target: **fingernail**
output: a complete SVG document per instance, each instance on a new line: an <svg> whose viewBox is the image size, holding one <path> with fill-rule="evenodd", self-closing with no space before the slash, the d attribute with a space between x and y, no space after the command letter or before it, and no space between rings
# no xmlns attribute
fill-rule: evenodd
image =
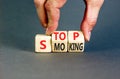
<svg viewBox="0 0 120 79"><path fill-rule="evenodd" d="M46 28L46 35L48 35L48 28Z"/></svg>
<svg viewBox="0 0 120 79"><path fill-rule="evenodd" d="M47 27L46 30L46 35L50 35L51 33Z"/></svg>
<svg viewBox="0 0 120 79"><path fill-rule="evenodd" d="M92 32L88 32L87 35L87 41L90 41L91 33Z"/></svg>

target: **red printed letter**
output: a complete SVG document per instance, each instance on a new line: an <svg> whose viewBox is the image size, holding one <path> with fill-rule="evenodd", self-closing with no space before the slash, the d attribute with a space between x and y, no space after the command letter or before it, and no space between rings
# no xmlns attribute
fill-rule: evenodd
<svg viewBox="0 0 120 79"><path fill-rule="evenodd" d="M55 40L57 40L57 36L58 32L54 32L55 36Z"/></svg>
<svg viewBox="0 0 120 79"><path fill-rule="evenodd" d="M59 36L60 40L64 40L66 37L65 33L63 32L61 32ZM63 36L62 37L62 35L63 35Z"/></svg>
<svg viewBox="0 0 120 79"><path fill-rule="evenodd" d="M42 49L46 49L46 45L43 43L47 41L45 40L41 40L40 43L40 45L43 45L39 48Z"/></svg>
<svg viewBox="0 0 120 79"><path fill-rule="evenodd" d="M74 32L73 35L74 40L76 40L76 39L79 35L79 33L78 32Z"/></svg>

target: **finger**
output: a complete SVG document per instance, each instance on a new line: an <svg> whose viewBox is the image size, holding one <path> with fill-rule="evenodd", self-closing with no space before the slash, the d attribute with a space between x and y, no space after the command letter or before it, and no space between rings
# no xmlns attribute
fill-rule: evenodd
<svg viewBox="0 0 120 79"><path fill-rule="evenodd" d="M86 41L89 41L91 36L91 32L97 21L98 16L101 6L103 4L103 2L100 3L99 5L97 3L94 2L94 3L86 3L86 9L85 9L84 17L82 23L81 23L81 29L83 32ZM102 0L103 1L103 0ZM94 4L94 5L93 5ZM96 5L97 4L97 5Z"/></svg>
<svg viewBox="0 0 120 79"><path fill-rule="evenodd" d="M89 41L91 36L91 32L97 21L98 14L99 13L93 10L90 9L92 8L86 8L86 9L85 13L84 18L81 25L81 30L82 30L86 41ZM95 14L95 12L96 12L96 13Z"/></svg>
<svg viewBox="0 0 120 79"><path fill-rule="evenodd" d="M58 27L58 23L60 16L60 8L62 7L66 0L48 0L45 5L46 11L47 11L48 23L47 27L46 34L49 35L54 32L57 28Z"/></svg>
<svg viewBox="0 0 120 79"><path fill-rule="evenodd" d="M46 28L47 26L47 18L45 9L44 5L45 5L46 0L34 0L34 1L37 11L38 16L42 25L42 26Z"/></svg>

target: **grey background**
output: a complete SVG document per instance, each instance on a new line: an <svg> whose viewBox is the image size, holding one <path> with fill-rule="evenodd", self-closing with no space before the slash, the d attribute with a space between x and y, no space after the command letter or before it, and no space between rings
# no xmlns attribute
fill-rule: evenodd
<svg viewBox="0 0 120 79"><path fill-rule="evenodd" d="M105 2L100 12L97 24L92 33L91 41L85 45L85 51L83 54L71 53L58 53L38 54L34 53L34 38L36 34L41 33L39 34L44 34L44 31L39 22L33 1L34 0L0 0L0 79L119 79L120 77L119 75L120 71L119 72L120 66L120 41L119 43L120 37L120 30L119 32L120 26L120 17L119 0L105 0ZM83 0L68 0L64 7L61 10L61 16L59 26L57 30L79 30L80 23L82 20L85 6Z"/></svg>

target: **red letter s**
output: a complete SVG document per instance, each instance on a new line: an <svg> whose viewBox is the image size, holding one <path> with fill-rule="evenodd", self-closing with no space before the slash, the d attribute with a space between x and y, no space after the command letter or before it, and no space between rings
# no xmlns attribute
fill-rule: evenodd
<svg viewBox="0 0 120 79"><path fill-rule="evenodd" d="M40 43L40 45L43 45L39 48L41 49L45 49L46 47L47 46L43 43L47 41L45 40L41 40Z"/></svg>

